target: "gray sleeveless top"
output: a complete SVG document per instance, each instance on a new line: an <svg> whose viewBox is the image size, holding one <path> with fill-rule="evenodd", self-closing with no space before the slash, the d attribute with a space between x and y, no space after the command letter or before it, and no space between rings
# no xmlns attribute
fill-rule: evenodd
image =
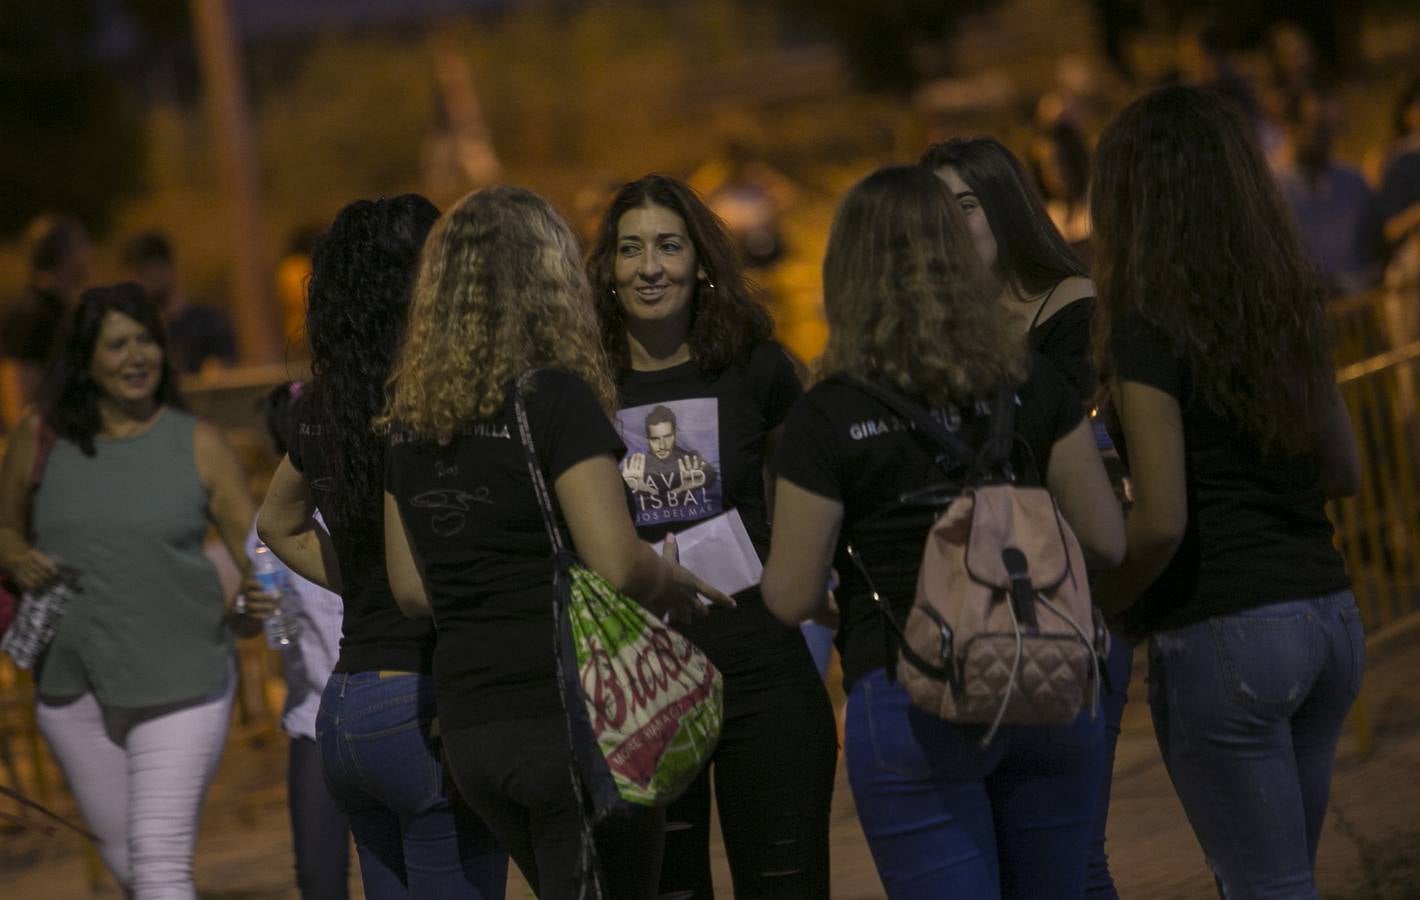
<svg viewBox="0 0 1420 900"><path fill-rule="evenodd" d="M223 595L216 569L202 553L207 528L208 493L198 475L194 453L195 416L168 407L147 432L122 440L97 439L95 456L86 458L76 444L60 439L51 452L32 506L33 543L39 550L79 570L81 592L72 601L37 671L37 693L47 701L68 699L92 692L104 706L143 707L194 701L217 694L226 686L232 642L224 621Z"/></svg>

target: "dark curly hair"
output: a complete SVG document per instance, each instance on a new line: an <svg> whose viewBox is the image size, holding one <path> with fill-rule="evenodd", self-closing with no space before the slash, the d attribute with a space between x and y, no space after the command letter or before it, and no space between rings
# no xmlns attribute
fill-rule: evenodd
<svg viewBox="0 0 1420 900"><path fill-rule="evenodd" d="M1074 276L1089 277L1086 268L1050 219L1037 189L1018 158L996 139L988 137L952 138L932 145L922 155L918 163L934 171L949 167L976 193L996 241L1000 274L1021 296L1034 295L1052 288L1065 278Z"/></svg>
<svg viewBox="0 0 1420 900"><path fill-rule="evenodd" d="M372 429L371 421L385 403L384 386L403 334L412 281L422 246L440 211L423 196L408 194L389 199L353 201L341 210L314 249L308 288L307 326L312 354L313 383L299 400L297 420L318 425L323 436L321 444L332 488L321 497L321 513L334 526L380 518L385 440Z"/></svg>
<svg viewBox="0 0 1420 900"><path fill-rule="evenodd" d="M109 286L91 288L83 292L51 359L40 392L39 408L42 420L57 436L71 440L87 457L95 454L95 438L102 425L98 406L99 392L90 375L90 368L103 321L110 312L119 313L139 323L151 336L163 352L161 375L155 398L158 405L185 408L167 350L167 337L156 305L138 283L125 282Z"/></svg>
<svg viewBox="0 0 1420 900"><path fill-rule="evenodd" d="M631 367L624 311L613 291L615 280L614 267L620 219L629 210L654 206L663 207L681 217L707 282L698 283L691 302L689 346L692 359L705 374L716 374L731 364L746 361L756 345L773 337L773 319L752 294L734 244L723 223L688 185L667 175L651 174L621 187L604 216L586 262L603 342L613 370L621 374Z"/></svg>
<svg viewBox="0 0 1420 900"><path fill-rule="evenodd" d="M1098 298L1094 334L1096 362L1108 373L1112 327L1121 318L1134 317L1157 334L1188 367L1195 397L1256 440L1263 451L1306 451L1314 447L1318 414L1332 381L1324 285L1309 262L1291 215L1246 122L1224 98L1205 90L1182 86L1159 89L1131 103L1102 134L1093 171L1092 206Z"/></svg>

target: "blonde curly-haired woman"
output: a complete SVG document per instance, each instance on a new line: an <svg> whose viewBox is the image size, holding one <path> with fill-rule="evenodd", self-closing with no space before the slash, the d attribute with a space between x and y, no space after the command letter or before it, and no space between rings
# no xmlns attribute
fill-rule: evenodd
<svg viewBox="0 0 1420 900"><path fill-rule="evenodd" d="M600 343L589 290L571 230L542 198L522 188L500 187L468 195L437 223L425 248L403 349L389 381L390 405L379 421L390 428L385 504L387 561L396 598L409 614L434 614L438 635L434 664L436 698L448 760L463 795L506 847L540 898L578 897L583 812L574 789L568 731L555 678L552 552L519 437L513 394L520 375L534 371L525 406L538 461L553 490L553 507L582 561L648 608L682 618L705 613L696 592L728 606L732 601L638 539L627 508L618 462L625 450L611 420L616 393ZM658 810L640 816L597 828L596 843L606 897L654 897L663 838Z"/></svg>

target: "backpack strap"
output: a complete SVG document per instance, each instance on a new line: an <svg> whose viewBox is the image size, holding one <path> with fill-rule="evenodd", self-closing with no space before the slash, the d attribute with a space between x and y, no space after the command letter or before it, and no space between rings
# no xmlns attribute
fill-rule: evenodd
<svg viewBox="0 0 1420 900"><path fill-rule="evenodd" d="M993 399L991 418L987 437L977 456L975 473L978 478L985 478L987 474L994 470L1000 471L1013 481L1015 474L1012 470L1011 455L1015 445L1016 389L1010 386L1004 386L998 389Z"/></svg>
<svg viewBox="0 0 1420 900"><path fill-rule="evenodd" d="M956 673L951 669L923 658L913 650L901 625L891 610L890 605L878 592L860 555L850 543L846 545L846 552L862 576L872 599L886 622L889 630L885 634L885 647L890 658L894 652L907 659L920 671L954 686L957 682ZM886 669L889 680L897 681L892 665Z"/></svg>

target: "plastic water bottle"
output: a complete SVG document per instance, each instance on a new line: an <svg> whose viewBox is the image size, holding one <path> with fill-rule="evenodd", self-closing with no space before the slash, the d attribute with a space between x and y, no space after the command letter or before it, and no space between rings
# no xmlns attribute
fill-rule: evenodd
<svg viewBox="0 0 1420 900"><path fill-rule="evenodd" d="M298 617L299 609L299 597L291 587L285 567L263 542L254 547L252 562L253 576L265 592L275 595L279 598L279 605L262 623L268 646L274 649L284 650L291 647L301 632L301 624Z"/></svg>

